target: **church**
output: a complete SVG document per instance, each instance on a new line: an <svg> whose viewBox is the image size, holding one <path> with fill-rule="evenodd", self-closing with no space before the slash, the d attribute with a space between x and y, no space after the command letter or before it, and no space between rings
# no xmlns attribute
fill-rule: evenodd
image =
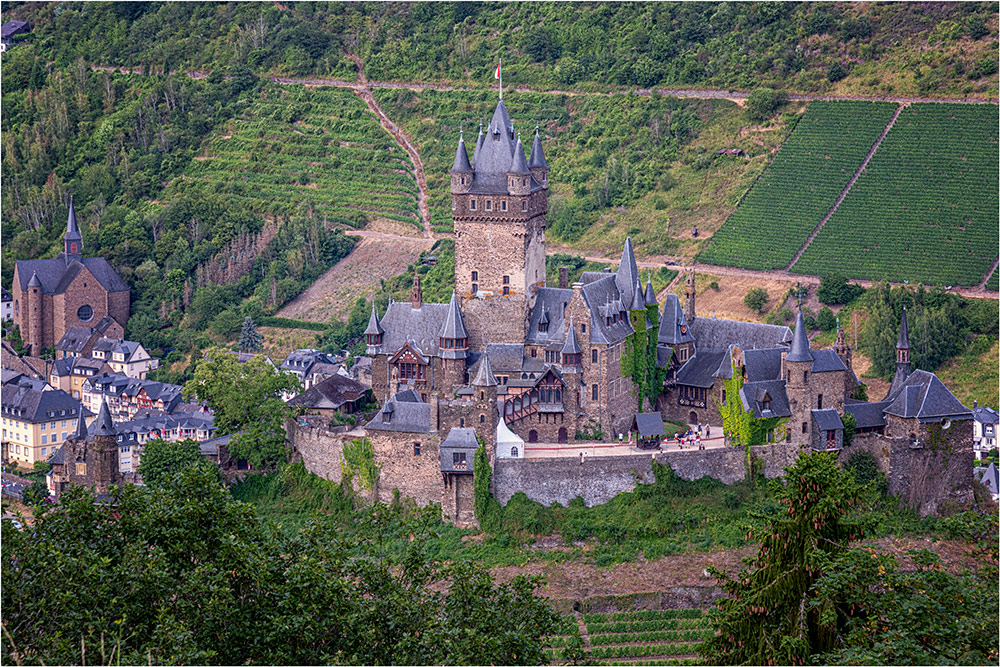
<svg viewBox="0 0 1000 667"><path fill-rule="evenodd" d="M123 332L130 313L130 288L104 257L82 257L83 241L76 219L74 204L71 199L63 250L56 259L20 260L16 262L12 287L14 321L19 325L21 336L30 355L40 356L43 349L53 347L59 342L70 327L92 328L107 317L114 320L116 331Z"/></svg>

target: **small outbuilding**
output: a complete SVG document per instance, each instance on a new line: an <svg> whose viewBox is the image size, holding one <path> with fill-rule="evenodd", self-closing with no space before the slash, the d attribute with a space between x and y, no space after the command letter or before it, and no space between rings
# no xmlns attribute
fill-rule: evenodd
<svg viewBox="0 0 1000 667"><path fill-rule="evenodd" d="M637 441L637 446L641 449L659 449L660 443L665 436L665 430L662 415L658 412L652 412L648 413L635 413L629 430L636 435Z"/></svg>

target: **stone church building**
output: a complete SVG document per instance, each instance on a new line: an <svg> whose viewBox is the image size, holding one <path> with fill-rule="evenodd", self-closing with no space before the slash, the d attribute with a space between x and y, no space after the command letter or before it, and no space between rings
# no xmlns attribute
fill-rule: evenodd
<svg viewBox="0 0 1000 667"><path fill-rule="evenodd" d="M39 356L44 348L54 347L59 342L70 327L92 327L107 316L115 320L122 331L127 323L130 310L130 288L104 257L82 257L83 241L77 223L74 206L71 200L63 250L56 259L20 260L16 262L12 287L14 320L19 326L22 338L31 355Z"/></svg>

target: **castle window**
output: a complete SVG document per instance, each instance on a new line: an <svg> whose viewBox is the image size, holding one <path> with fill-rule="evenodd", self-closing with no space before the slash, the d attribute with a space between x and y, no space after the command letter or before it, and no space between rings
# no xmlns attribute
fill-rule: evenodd
<svg viewBox="0 0 1000 667"><path fill-rule="evenodd" d="M75 243L71 243L71 253L73 254L77 253L77 244L74 242Z"/></svg>
<svg viewBox="0 0 1000 667"><path fill-rule="evenodd" d="M453 469L463 470L467 468L466 454L463 452L454 452L453 455Z"/></svg>
<svg viewBox="0 0 1000 667"><path fill-rule="evenodd" d="M480 400L484 400L485 398L485 393L486 392L482 391L480 393Z"/></svg>
<svg viewBox="0 0 1000 667"><path fill-rule="evenodd" d="M510 294L510 290L509 286L505 285L503 286L503 290L502 292L504 296L508 296Z"/></svg>
<svg viewBox="0 0 1000 667"><path fill-rule="evenodd" d="M548 323L539 321L538 326L538 331L544 333L548 331Z"/></svg>
<svg viewBox="0 0 1000 667"><path fill-rule="evenodd" d="M823 405L823 395L818 393L817 398L817 409L822 409Z"/></svg>
<svg viewBox="0 0 1000 667"><path fill-rule="evenodd" d="M599 393L598 386L597 384L592 384L592 400L597 401Z"/></svg>
<svg viewBox="0 0 1000 667"><path fill-rule="evenodd" d="M471 199L470 202L470 210L476 210L476 201L475 199Z"/></svg>
<svg viewBox="0 0 1000 667"><path fill-rule="evenodd" d="M527 186L528 182L528 180L529 179L525 178L521 180L523 180L522 185Z"/></svg>
<svg viewBox="0 0 1000 667"><path fill-rule="evenodd" d="M463 428L465 427L465 422L464 418L460 418L460 427Z"/></svg>
<svg viewBox="0 0 1000 667"><path fill-rule="evenodd" d="M465 176L461 177L461 184L464 185L465 185L466 181Z"/></svg>
<svg viewBox="0 0 1000 667"><path fill-rule="evenodd" d="M482 414L480 416L480 422L481 424L485 423L485 416L486 415Z"/></svg>
<svg viewBox="0 0 1000 667"><path fill-rule="evenodd" d="M90 321L93 317L93 310L91 306L86 304L77 309L77 316L79 320L85 322Z"/></svg>
<svg viewBox="0 0 1000 667"><path fill-rule="evenodd" d="M807 383L808 381L808 371L803 371L803 383Z"/></svg>
<svg viewBox="0 0 1000 667"><path fill-rule="evenodd" d="M532 348L531 351L531 357L534 358L537 356L537 350L534 348Z"/></svg>
<svg viewBox="0 0 1000 667"><path fill-rule="evenodd" d="M726 390L722 388L721 393L721 404L725 405L726 401Z"/></svg>
<svg viewBox="0 0 1000 667"><path fill-rule="evenodd" d="M522 209L521 207L522 212L525 212L527 208L526 204L528 203L526 201L522 201Z"/></svg>
<svg viewBox="0 0 1000 667"><path fill-rule="evenodd" d="M492 200L487 200L486 203L486 209L487 211L491 211L492 209Z"/></svg>
<svg viewBox="0 0 1000 667"><path fill-rule="evenodd" d="M501 202L501 210L503 211L507 211L507 202L508 201L504 200L502 201Z"/></svg>
<svg viewBox="0 0 1000 667"><path fill-rule="evenodd" d="M416 456L420 456L421 454L421 443L419 442L414 442L413 445L413 455Z"/></svg>
<svg viewBox="0 0 1000 667"><path fill-rule="evenodd" d="M478 286L476 283L472 283L471 290L471 294L476 294L478 291Z"/></svg>
<svg viewBox="0 0 1000 667"><path fill-rule="evenodd" d="M478 275L478 271L472 271L471 274L471 278L472 282L478 282L479 278Z"/></svg>
<svg viewBox="0 0 1000 667"><path fill-rule="evenodd" d="M802 433L804 434L808 433L808 422L802 422L802 427L801 425Z"/></svg>
<svg viewBox="0 0 1000 667"><path fill-rule="evenodd" d="M581 324L581 333L586 333L586 324Z"/></svg>
<svg viewBox="0 0 1000 667"><path fill-rule="evenodd" d="M510 277L509 275L505 275L504 277L503 275L503 281L502 281L504 285L509 285L510 283Z"/></svg>
<svg viewBox="0 0 1000 667"><path fill-rule="evenodd" d="M516 446L511 448L511 457L513 458L517 458L518 456L518 449Z"/></svg>
<svg viewBox="0 0 1000 667"><path fill-rule="evenodd" d="M598 352L596 348L595 348L593 349L592 350L592 363L597 363L598 361Z"/></svg>

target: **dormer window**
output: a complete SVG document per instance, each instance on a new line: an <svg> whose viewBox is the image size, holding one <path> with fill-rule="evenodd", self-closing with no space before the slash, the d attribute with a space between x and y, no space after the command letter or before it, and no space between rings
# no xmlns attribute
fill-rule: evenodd
<svg viewBox="0 0 1000 667"><path fill-rule="evenodd" d="M761 402L761 407L762 411L766 411L771 409L771 397L766 392Z"/></svg>
<svg viewBox="0 0 1000 667"><path fill-rule="evenodd" d="M540 321L538 324L538 330L540 333L544 333L548 332L548 324L549 323Z"/></svg>
<svg viewBox="0 0 1000 667"><path fill-rule="evenodd" d="M387 411L383 411L382 416L382 423L387 424L391 423L392 413L393 412Z"/></svg>

